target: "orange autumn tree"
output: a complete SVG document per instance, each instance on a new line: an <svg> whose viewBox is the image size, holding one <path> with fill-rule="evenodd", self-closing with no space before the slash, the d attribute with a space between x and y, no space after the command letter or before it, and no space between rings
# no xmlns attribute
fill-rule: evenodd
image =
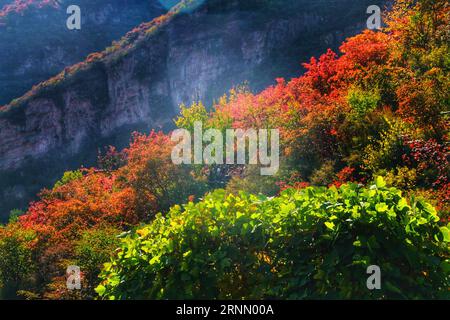
<svg viewBox="0 0 450 320"><path fill-rule="evenodd" d="M201 177L197 177L189 166L184 166L174 165L171 159L171 154L174 144L169 137L161 133L152 132L149 136L141 134L135 134L132 142L129 148L124 151L127 156L127 165L123 166L116 172L118 176L118 186L130 194L133 200L133 211L141 221L150 221L156 213L167 210L173 204L186 202L190 195L199 196L206 192L206 187Z"/></svg>

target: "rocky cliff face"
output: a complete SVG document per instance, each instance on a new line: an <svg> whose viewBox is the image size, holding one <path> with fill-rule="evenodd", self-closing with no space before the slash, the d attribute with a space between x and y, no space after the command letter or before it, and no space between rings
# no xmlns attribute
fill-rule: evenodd
<svg viewBox="0 0 450 320"><path fill-rule="evenodd" d="M139 24L159 16L167 11L158 0L46 0L35 0L31 1L17 0L0 1L0 67L0 105L7 104L14 98L21 96L34 85L55 75L66 67L81 61L90 53L101 50ZM66 12L69 5L78 5L81 10L81 30L69 30L66 25L66 21L69 16Z"/></svg>
<svg viewBox="0 0 450 320"><path fill-rule="evenodd" d="M138 32L128 35L114 51L108 52L69 76L61 75L62 80L54 81L26 96L0 113L0 168L2 176L0 206L4 213L13 207L25 206L31 194L51 183L67 169L91 164L97 148L108 143L125 146L131 130L169 129L181 103L189 104L192 100L203 100L208 104L234 86L248 80L252 88L256 90L271 84L274 78L295 76L301 72L300 62L308 60L310 56L323 52L329 47L336 48L345 38L357 32L365 26L367 6L373 1L326 1L315 3L304 1L210 0L191 10L182 10L155 23L142 26Z"/></svg>

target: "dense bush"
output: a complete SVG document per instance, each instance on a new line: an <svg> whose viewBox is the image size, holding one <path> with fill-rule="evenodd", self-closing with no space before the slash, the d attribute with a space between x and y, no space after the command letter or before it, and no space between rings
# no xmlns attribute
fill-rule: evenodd
<svg viewBox="0 0 450 320"><path fill-rule="evenodd" d="M359 116L363 116L367 113L372 111L376 109L380 99L379 93L375 92L365 92L360 90L354 89L349 90L347 99L354 112Z"/></svg>
<svg viewBox="0 0 450 320"><path fill-rule="evenodd" d="M62 178L54 184L54 189L58 189L58 188L71 182L82 178L83 177L83 173L79 170L75 170L77 171L68 171L64 173Z"/></svg>
<svg viewBox="0 0 450 320"><path fill-rule="evenodd" d="M98 283L98 276L102 268L103 263L109 260L114 253L119 244L119 240L118 236L121 232L120 229L109 226L98 226L88 230L83 233L80 240L77 241L75 245L75 255L74 264L80 267L83 272L83 279L82 288L85 293L85 296L92 297L95 295L94 289Z"/></svg>
<svg viewBox="0 0 450 320"><path fill-rule="evenodd" d="M6 227L0 227L0 298L12 299L16 297L16 291L19 289L26 289L33 281L33 273L35 269L35 265L32 259L32 247L36 237L33 231L23 230L15 223L11 223Z"/></svg>
<svg viewBox="0 0 450 320"><path fill-rule="evenodd" d="M448 298L449 275L449 227L439 226L435 209L428 203L412 200L409 205L398 189L386 187L383 179L378 178L375 184L367 188L354 184L347 184L338 188L308 188L298 191L290 189L275 198L259 197L242 193L238 196L228 195L222 190L209 194L202 202L173 207L167 216L159 215L152 224L141 227L122 241L121 250L111 263L107 263L101 275L102 284L96 289L101 298L117 299L142 298L155 299L193 298L197 299L324 298L427 298ZM365 271L369 265L377 265L381 267L382 289L371 291L365 286L368 275Z"/></svg>

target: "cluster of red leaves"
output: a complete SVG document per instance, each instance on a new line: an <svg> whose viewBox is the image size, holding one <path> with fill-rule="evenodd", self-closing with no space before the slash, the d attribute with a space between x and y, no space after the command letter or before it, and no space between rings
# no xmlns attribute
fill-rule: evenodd
<svg viewBox="0 0 450 320"><path fill-rule="evenodd" d="M350 167L346 167L344 168L336 174L336 178L338 178L331 184L337 187L339 187L347 182L352 181L352 182L355 181L354 175L356 170L356 169Z"/></svg>
<svg viewBox="0 0 450 320"><path fill-rule="evenodd" d="M84 170L83 178L75 180L52 190L45 190L40 194L41 200L31 204L27 214L21 217L19 221L23 228L34 231L38 237L37 249L43 253L41 259L69 257L72 253L72 242L77 240L84 231L97 225L110 224L123 227L130 224L135 224L138 220L132 211L133 199L127 189L117 190L115 186L117 178L115 174L100 172L93 169Z"/></svg>
<svg viewBox="0 0 450 320"><path fill-rule="evenodd" d="M450 147L447 145L441 144L433 139L425 141L421 140L405 141L405 145L409 147L410 151L409 153L403 155L403 161L410 166L415 166L420 173L431 172L432 174L427 175L434 179L428 183L434 188L442 188L446 186L450 183Z"/></svg>
<svg viewBox="0 0 450 320"><path fill-rule="evenodd" d="M160 132L156 132L152 131L149 135L134 133L131 144L130 144L129 148L124 150L127 160L127 166L122 167L118 172L120 174L126 177L128 181L136 181L139 177L141 171L150 159L161 159L170 160L170 156L173 144L169 138L171 137Z"/></svg>
<svg viewBox="0 0 450 320"><path fill-rule="evenodd" d="M299 190L304 189L310 186L311 185L307 182L296 182L290 183L283 181L279 181L281 182L277 182L277 186L280 188L280 192L281 192L287 189L294 189Z"/></svg>
<svg viewBox="0 0 450 320"><path fill-rule="evenodd" d="M248 92L234 93L228 103L216 107L215 113L218 114L223 113L230 117L233 121L232 127L237 128L268 128L274 125L278 125L278 121L280 112L287 112L288 107L286 98L285 83L284 79L277 79L278 84L268 88L259 94L255 95Z"/></svg>

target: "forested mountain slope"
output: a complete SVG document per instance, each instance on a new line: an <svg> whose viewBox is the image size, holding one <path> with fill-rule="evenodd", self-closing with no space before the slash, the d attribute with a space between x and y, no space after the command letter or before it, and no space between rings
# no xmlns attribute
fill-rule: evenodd
<svg viewBox="0 0 450 320"><path fill-rule="evenodd" d="M85 62L66 69L56 77L36 87L24 96L4 107L0 114L0 168L3 178L1 182L0 209L5 215L13 207L24 207L34 193L44 186L51 184L65 170L92 163L95 150L106 143L124 146L130 140L129 131L170 127L180 104L199 99L209 104L234 86L248 80L252 89L262 89L278 77L290 77L301 73L300 62L329 47L335 48L347 37L366 27L366 8L374 1L309 1L209 0L205 1L187 1L172 12L140 26L102 53L92 54ZM30 68L39 68L42 63L30 62ZM71 41L64 37L62 41L70 45ZM24 75L30 75L29 69Z"/></svg>

